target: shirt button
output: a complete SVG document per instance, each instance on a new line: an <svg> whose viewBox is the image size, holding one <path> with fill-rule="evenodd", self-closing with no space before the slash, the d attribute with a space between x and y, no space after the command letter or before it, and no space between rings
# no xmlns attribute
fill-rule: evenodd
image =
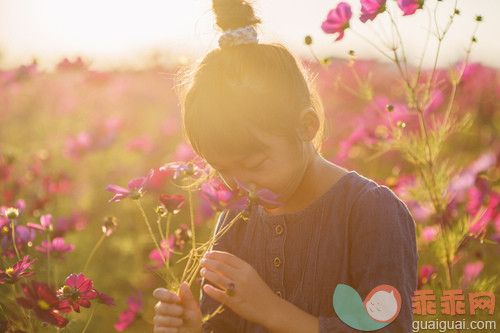
<svg viewBox="0 0 500 333"><path fill-rule="evenodd" d="M282 298L282 295L280 291L278 291L277 290L276 295Z"/></svg>
<svg viewBox="0 0 500 333"><path fill-rule="evenodd" d="M278 257L276 257L273 262L274 262L275 267L279 268L280 267L282 262L280 258Z"/></svg>
<svg viewBox="0 0 500 333"><path fill-rule="evenodd" d="M281 225L277 225L275 229L275 231L277 235L281 235L283 232L283 226Z"/></svg>

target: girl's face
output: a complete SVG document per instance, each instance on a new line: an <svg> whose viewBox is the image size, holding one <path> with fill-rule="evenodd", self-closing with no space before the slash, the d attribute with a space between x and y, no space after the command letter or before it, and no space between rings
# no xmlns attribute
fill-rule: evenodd
<svg viewBox="0 0 500 333"><path fill-rule="evenodd" d="M238 155L229 155L213 150L209 151L204 154L206 160L219 174L222 179L229 188L233 189L237 188L234 177L246 187L252 189L266 188L280 195L277 200L286 205L287 200L294 194L298 186L302 180L308 163L308 155L305 148L305 144L311 144L310 142L294 141L287 137L279 136L268 133L259 130L254 133L256 137L267 145L266 149L257 153L247 154L243 152Z"/></svg>

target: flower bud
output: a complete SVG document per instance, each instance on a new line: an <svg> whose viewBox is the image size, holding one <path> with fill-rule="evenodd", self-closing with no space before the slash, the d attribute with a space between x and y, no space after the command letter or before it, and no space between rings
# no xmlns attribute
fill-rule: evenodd
<svg viewBox="0 0 500 333"><path fill-rule="evenodd" d="M480 22L484 21L483 20L483 19L481 15L477 15L475 18L475 21Z"/></svg>
<svg viewBox="0 0 500 333"><path fill-rule="evenodd" d="M15 208L11 207L5 210L5 216L10 219L14 219L18 217L19 215L19 210Z"/></svg>
<svg viewBox="0 0 500 333"><path fill-rule="evenodd" d="M307 45L311 45L313 41L311 36L309 35L307 35L304 40L304 43Z"/></svg>
<svg viewBox="0 0 500 333"><path fill-rule="evenodd" d="M117 229L118 225L118 224L115 217L113 216L107 216L106 218L105 216L104 222L102 226L102 231L107 235L105 236L109 236Z"/></svg>
<svg viewBox="0 0 500 333"><path fill-rule="evenodd" d="M394 111L394 106L392 104L388 104L386 107L386 110L390 112Z"/></svg>

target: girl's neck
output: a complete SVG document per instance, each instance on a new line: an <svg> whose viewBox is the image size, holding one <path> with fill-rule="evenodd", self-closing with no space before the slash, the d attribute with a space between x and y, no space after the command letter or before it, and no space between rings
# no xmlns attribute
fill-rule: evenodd
<svg viewBox="0 0 500 333"><path fill-rule="evenodd" d="M298 212L309 206L329 190L341 177L347 173L348 171L326 160L319 153L314 153L309 162L304 173L304 175L295 192L287 199L283 206L269 209L265 208L266 213L274 215Z"/></svg>

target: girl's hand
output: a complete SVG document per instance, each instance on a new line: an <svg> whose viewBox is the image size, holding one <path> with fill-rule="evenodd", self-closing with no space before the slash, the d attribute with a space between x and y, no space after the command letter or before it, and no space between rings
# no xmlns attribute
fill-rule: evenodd
<svg viewBox="0 0 500 333"><path fill-rule="evenodd" d="M220 288L216 288L208 284L204 285L203 290L211 297L220 302L225 304L240 316L246 319L260 324L266 326L265 321L269 319L273 309L276 309L276 302L281 300L269 287L250 264L230 253L219 251L211 251L206 253L204 258L201 262L202 269L200 274Z"/></svg>
<svg viewBox="0 0 500 333"><path fill-rule="evenodd" d="M178 295L163 288L154 289L153 296L160 301L155 306L154 327L154 333L202 333L202 315L198 303L194 298L187 283L183 282L180 287L180 291Z"/></svg>

